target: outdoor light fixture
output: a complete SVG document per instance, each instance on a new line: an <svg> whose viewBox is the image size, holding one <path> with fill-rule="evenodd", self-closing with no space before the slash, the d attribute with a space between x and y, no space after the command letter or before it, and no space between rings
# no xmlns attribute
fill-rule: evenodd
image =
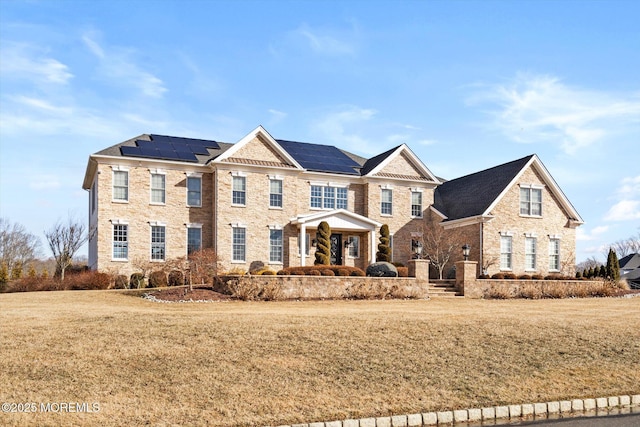
<svg viewBox="0 0 640 427"><path fill-rule="evenodd" d="M470 252L470 246L467 244L466 244L462 246L464 261L468 261Z"/></svg>
<svg viewBox="0 0 640 427"><path fill-rule="evenodd" d="M416 258L419 258L421 255L423 250L423 246L421 242L418 240L412 240L412 249Z"/></svg>
<svg viewBox="0 0 640 427"><path fill-rule="evenodd" d="M345 248L349 248L351 246L352 242L349 240L345 240L344 245Z"/></svg>
<svg viewBox="0 0 640 427"><path fill-rule="evenodd" d="M313 238L315 239L312 239L311 244L312 247L316 247L317 245L317 239Z"/></svg>

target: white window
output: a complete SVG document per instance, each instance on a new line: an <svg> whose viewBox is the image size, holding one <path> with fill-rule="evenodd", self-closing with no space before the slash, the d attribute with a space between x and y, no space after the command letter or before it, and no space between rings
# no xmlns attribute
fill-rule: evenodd
<svg viewBox="0 0 640 427"><path fill-rule="evenodd" d="M311 191L310 204L311 208L336 209L347 209L348 205L348 189L344 187L326 186L316 185L311 185Z"/></svg>
<svg viewBox="0 0 640 427"><path fill-rule="evenodd" d="M538 188L526 187L520 187L520 215L538 216L542 216L542 189Z"/></svg>
<svg viewBox="0 0 640 427"><path fill-rule="evenodd" d="M113 247L112 258L115 260L128 260L128 225L121 223L113 223Z"/></svg>
<svg viewBox="0 0 640 427"><path fill-rule="evenodd" d="M269 183L270 187L269 200L269 206L272 208L283 208L283 181L280 179L270 179Z"/></svg>
<svg viewBox="0 0 640 427"><path fill-rule="evenodd" d="M557 238L551 238L549 242L549 271L560 271L560 240Z"/></svg>
<svg viewBox="0 0 640 427"><path fill-rule="evenodd" d="M165 174L151 173L151 204L165 204Z"/></svg>
<svg viewBox="0 0 640 427"><path fill-rule="evenodd" d="M536 244L537 242L535 237L525 237L525 270L536 270Z"/></svg>
<svg viewBox="0 0 640 427"><path fill-rule="evenodd" d="M393 215L393 194L391 189L381 189L381 215Z"/></svg>
<svg viewBox="0 0 640 427"><path fill-rule="evenodd" d="M269 246L269 259L271 263L283 263L283 229L270 229Z"/></svg>
<svg viewBox="0 0 640 427"><path fill-rule="evenodd" d="M118 201L128 201L128 171L124 170L113 170L113 200Z"/></svg>
<svg viewBox="0 0 640 427"><path fill-rule="evenodd" d="M422 192L412 191L411 194L411 217L421 218L423 216L422 201Z"/></svg>
<svg viewBox="0 0 640 427"><path fill-rule="evenodd" d="M246 228L237 226L233 226L232 231L232 262L244 262L246 259Z"/></svg>
<svg viewBox="0 0 640 427"><path fill-rule="evenodd" d="M232 204L239 206L246 206L246 177L242 176L232 176Z"/></svg>
<svg viewBox="0 0 640 427"><path fill-rule="evenodd" d="M201 177L191 176L187 176L187 205L190 207L201 207L202 203L201 192L202 185L202 181Z"/></svg>
<svg viewBox="0 0 640 427"><path fill-rule="evenodd" d="M347 254L349 258L359 258L360 240L359 236L349 236L347 241L348 243L348 252Z"/></svg>
<svg viewBox="0 0 640 427"><path fill-rule="evenodd" d="M512 270L512 236L508 235L501 235L500 240L500 270Z"/></svg>
<svg viewBox="0 0 640 427"><path fill-rule="evenodd" d="M156 261L165 261L166 228L164 225L151 225L151 260Z"/></svg>
<svg viewBox="0 0 640 427"><path fill-rule="evenodd" d="M187 253L190 254L194 252L198 251L202 249L202 230L201 225L193 225L189 224L187 228Z"/></svg>

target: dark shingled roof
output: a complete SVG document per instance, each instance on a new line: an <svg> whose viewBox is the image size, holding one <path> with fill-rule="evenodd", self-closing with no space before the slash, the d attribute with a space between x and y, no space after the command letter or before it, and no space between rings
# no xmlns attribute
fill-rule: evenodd
<svg viewBox="0 0 640 427"><path fill-rule="evenodd" d="M435 190L433 207L446 216L448 221L476 216L483 214L515 177L534 156L530 155L526 157L488 169L445 182Z"/></svg>
<svg viewBox="0 0 640 427"><path fill-rule="evenodd" d="M361 171L361 175L366 175L369 173L400 147L401 146L397 146L387 151L369 159L365 162L363 167Z"/></svg>
<svg viewBox="0 0 640 427"><path fill-rule="evenodd" d="M640 269L640 254L636 253L635 253L627 255L619 260L619 267L622 269Z"/></svg>

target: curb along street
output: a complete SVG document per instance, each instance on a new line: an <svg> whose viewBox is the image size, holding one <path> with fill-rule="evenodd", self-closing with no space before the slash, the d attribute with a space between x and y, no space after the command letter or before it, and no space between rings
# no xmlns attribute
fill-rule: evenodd
<svg viewBox="0 0 640 427"><path fill-rule="evenodd" d="M457 410L419 413L414 414L339 420L334 421L284 425L277 427L413 427L462 424L467 425L480 425L484 422L493 423L512 421L527 421L567 417L574 417L596 415L622 414L636 412L635 408L640 407L640 394L616 396L521 404Z"/></svg>

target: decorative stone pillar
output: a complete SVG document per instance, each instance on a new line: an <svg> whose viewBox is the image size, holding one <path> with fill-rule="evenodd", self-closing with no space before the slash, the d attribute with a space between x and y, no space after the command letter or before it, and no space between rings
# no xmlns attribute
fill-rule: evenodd
<svg viewBox="0 0 640 427"><path fill-rule="evenodd" d="M429 283L429 270L430 260L422 259L413 259L408 261L408 277L416 277L416 283L419 285L424 285Z"/></svg>
<svg viewBox="0 0 640 427"><path fill-rule="evenodd" d="M475 283L476 279L476 275L478 262L474 261L459 261L455 263L456 273L455 284L458 291L465 295L465 285L469 286Z"/></svg>

